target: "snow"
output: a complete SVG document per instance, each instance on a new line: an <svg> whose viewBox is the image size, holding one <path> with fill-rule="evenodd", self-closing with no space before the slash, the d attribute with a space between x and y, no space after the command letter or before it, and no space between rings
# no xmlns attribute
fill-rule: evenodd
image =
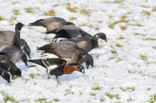
<svg viewBox="0 0 156 103"><path fill-rule="evenodd" d="M86 74L84 75L78 72L68 75L60 76L58 80L62 83L58 85L54 76L48 79L44 68L40 66L32 67L26 67L21 61L16 65L22 69L22 78L18 78L14 80L11 80L11 84L8 83L0 77L0 103L12 103L12 100L5 101L7 96L14 98L15 102L24 103L56 103L54 102L63 103L98 103L102 102L107 103L154 103L153 95L156 95L156 34L155 36L156 30L155 28L156 24L156 0L77 0L79 1L73 0L0 0L0 17L4 18L0 22L0 30L10 30L14 31L14 27L17 22L21 22L26 25L21 32L21 37L25 39L31 48L32 51L31 58L36 58L57 57L53 55L48 55L44 57L40 55L40 52L36 51L36 48L45 44L49 43L48 40L52 40L53 34L47 35L44 34L45 30L44 28L35 28L26 26L30 23L38 19L50 17L43 14L50 10L54 10L56 16L69 20L73 17L77 19L71 20L79 27L93 35L98 32L105 32L108 38L107 43L99 39L99 48L93 50L89 53L94 56L94 66L86 70ZM25 8L32 8L33 13L26 12ZM70 5L71 9L76 8L74 13L66 8ZM86 10L83 15L82 10ZM33 65L31 62L29 65Z"/></svg>

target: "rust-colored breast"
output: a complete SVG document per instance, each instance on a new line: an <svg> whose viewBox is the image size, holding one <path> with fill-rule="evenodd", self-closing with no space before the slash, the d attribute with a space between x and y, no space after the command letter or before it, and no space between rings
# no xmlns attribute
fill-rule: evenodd
<svg viewBox="0 0 156 103"><path fill-rule="evenodd" d="M81 66L80 65L76 65L76 70L80 70L81 68Z"/></svg>
<svg viewBox="0 0 156 103"><path fill-rule="evenodd" d="M75 71L75 68L67 64L65 67L64 72L64 74L70 74Z"/></svg>
<svg viewBox="0 0 156 103"><path fill-rule="evenodd" d="M81 66L79 65L74 66L70 66L68 63L65 67L64 72L64 74L70 74L74 72L76 70L80 70L81 68Z"/></svg>

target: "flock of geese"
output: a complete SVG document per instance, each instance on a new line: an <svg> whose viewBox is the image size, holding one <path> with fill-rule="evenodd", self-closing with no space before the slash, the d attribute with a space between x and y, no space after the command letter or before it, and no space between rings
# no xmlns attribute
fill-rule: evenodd
<svg viewBox="0 0 156 103"><path fill-rule="evenodd" d="M50 53L55 55L59 57L57 58L35 59L31 59L27 60L27 58L30 58L31 50L29 46L25 40L20 37L20 32L24 24L20 23L17 23L15 27L15 32L11 31L0 31L0 73L1 77L8 81L10 84L10 79L16 77L20 76L22 75L22 71L16 66L16 63L21 59L27 67L27 62L32 62L41 66L45 68L49 79L51 75L55 75L57 81L59 84L58 77L65 74L69 74L75 71L79 71L80 72L85 73L85 69L84 68L81 64L85 62L87 70L91 65L93 68L93 57L89 54L89 50L90 51L98 46L98 39L100 38L105 41L107 41L106 34L101 32L94 35L93 36L83 30L75 25L74 23L70 22L67 21L62 18L58 17L50 17L45 19L41 19L29 24L29 26L41 26L46 28L46 34L50 34L55 35L53 39L51 44L47 44L41 47L37 48L37 50L39 50L43 52L44 53ZM57 67L49 71L48 72L48 68L52 65L57 65ZM59 41L57 40L61 38L63 38Z"/></svg>

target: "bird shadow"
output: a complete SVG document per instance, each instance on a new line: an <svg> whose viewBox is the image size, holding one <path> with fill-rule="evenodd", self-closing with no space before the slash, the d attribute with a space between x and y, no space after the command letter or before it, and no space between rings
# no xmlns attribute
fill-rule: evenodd
<svg viewBox="0 0 156 103"><path fill-rule="evenodd" d="M60 77L59 76L59 81L70 81L81 78L88 78L90 76L86 75L81 74L83 75L75 74L72 74L68 75L64 75Z"/></svg>
<svg viewBox="0 0 156 103"><path fill-rule="evenodd" d="M69 74L67 75L59 76L58 78L60 82L63 81L70 81L75 80L81 78L90 78L88 77L90 76L86 75L81 74L83 75L75 74ZM51 76L50 79L52 79L56 80L55 76ZM45 76L41 77L47 79L47 77Z"/></svg>

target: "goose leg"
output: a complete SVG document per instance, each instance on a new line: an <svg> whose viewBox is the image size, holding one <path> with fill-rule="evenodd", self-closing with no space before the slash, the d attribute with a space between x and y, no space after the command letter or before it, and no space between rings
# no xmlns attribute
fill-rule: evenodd
<svg viewBox="0 0 156 103"><path fill-rule="evenodd" d="M58 84L61 84L58 79L58 77L59 76L55 75L56 76L56 80Z"/></svg>

